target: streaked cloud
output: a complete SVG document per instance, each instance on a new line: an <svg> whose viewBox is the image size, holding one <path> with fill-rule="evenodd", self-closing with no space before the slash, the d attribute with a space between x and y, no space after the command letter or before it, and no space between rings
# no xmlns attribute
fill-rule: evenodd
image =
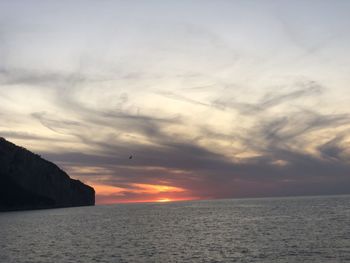
<svg viewBox="0 0 350 263"><path fill-rule="evenodd" d="M25 3L14 1L0 3L0 135L28 148L57 163L71 175L95 186L101 203L136 201L173 200L254 196L349 193L349 170L350 116L347 67L350 39L346 33L350 25L347 18L350 5L342 1L332 4L326 2L308 3L297 1L293 3L230 1L191 1L184 3L153 1L149 3L106 1L98 4L94 1L66 3L44 3L33 0Z"/></svg>

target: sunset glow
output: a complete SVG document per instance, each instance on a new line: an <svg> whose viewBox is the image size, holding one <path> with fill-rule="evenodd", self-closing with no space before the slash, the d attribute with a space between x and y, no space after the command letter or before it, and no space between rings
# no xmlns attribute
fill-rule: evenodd
<svg viewBox="0 0 350 263"><path fill-rule="evenodd" d="M27 0L0 0L0 263L132 262L199 262L350 262L350 0L83 0L61 1Z"/></svg>
<svg viewBox="0 0 350 263"><path fill-rule="evenodd" d="M73 1L68 5L63 1L38 1L36 6L30 1L0 1L0 15L3 19L3 28L0 32L0 136L39 154L44 158L56 164L70 176L96 188L96 203L144 202L188 200L196 199L322 194L342 194L350 192L350 105L349 78L350 42L349 1L320 1L245 1L124 1Z"/></svg>
<svg viewBox="0 0 350 263"><path fill-rule="evenodd" d="M108 185L95 184L91 182L90 184L94 187L97 197L97 203L102 204L119 203L142 202L166 202L175 201L192 200L197 198L188 196L187 190L177 187L165 185L138 184L129 184L124 187L119 187ZM164 197L163 198L164 194L171 196L172 197ZM142 199L138 198L143 195Z"/></svg>
<svg viewBox="0 0 350 263"><path fill-rule="evenodd" d="M168 198L162 198L164 199L160 199L155 202L171 202L172 200Z"/></svg>

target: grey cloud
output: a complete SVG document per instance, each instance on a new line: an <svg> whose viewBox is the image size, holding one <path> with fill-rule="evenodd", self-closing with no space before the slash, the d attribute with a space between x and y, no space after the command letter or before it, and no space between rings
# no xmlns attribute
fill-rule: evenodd
<svg viewBox="0 0 350 263"><path fill-rule="evenodd" d="M240 7L232 19L232 12L226 12L222 18L232 26L226 27L217 21L219 17L211 12L212 5L206 6L194 21L190 9L184 16L185 20L178 25L178 14L166 14L174 9L165 6L165 13L143 26L150 28L157 26L145 34L140 22L153 12L154 5L143 12L145 7L137 8L136 13L142 14L141 19L129 19L136 17L126 12L116 20L112 12L104 12L119 5L98 6L98 13L107 15L106 19L100 19L89 12L76 19L73 15L80 5L72 7L68 13L65 5L57 7L62 14L67 14L68 21L63 21L61 16L42 16L33 5L15 5L6 11L7 3L2 11L9 14L0 19L0 80L1 108L0 116L2 120L0 135L31 142L42 141L50 145L51 140L38 134L14 131L11 126L24 127L27 119L34 120L53 132L70 136L68 140L81 145L82 153L76 149L50 148L40 154L67 167L93 166L107 168L105 183L128 188L131 183L167 183L187 189L195 195L214 198L242 196L350 192L348 144L350 116L347 112L331 113L303 103L307 100L317 101L318 96L325 95L327 90L321 83L314 81L301 81L282 86L277 93L277 87L255 87L252 91L259 89L270 90L254 101L241 101L240 92L244 92L243 87L229 86L237 79L232 74L243 73L248 86L254 85L254 79L271 72L271 76L282 74L294 74L296 72L274 71L276 65L283 67L279 62L294 63L296 59L303 59L325 48L337 35L332 33L317 37L315 41L308 41L308 28L300 27L300 33L289 20L298 14L288 8L289 19L279 21L293 46L283 46L284 40L275 35L273 23L257 27L245 16L250 14L248 9L240 15ZM195 87L180 87L173 91L156 91L151 95L158 95L167 100L179 101L200 107L207 111L216 110L228 117L226 128L232 127L230 131L222 130L220 126L210 127L203 115L198 127L190 127L199 132L182 136L173 127L179 127L186 132L186 128L196 124L187 122L186 114L193 117L191 111L169 116L161 111L161 106L155 105L147 111L139 105L133 104L134 93L138 88L152 92L153 87L164 85L169 79L179 83L194 83ZM74 53L75 61L62 57L62 68L75 68L68 71L40 67L40 62L31 66L23 63L25 52L38 52L38 58L47 47L64 54ZM27 108L16 105L16 99L6 95L13 90L16 97L21 89L34 90L43 93L51 106L43 111L31 105ZM116 95L106 100L113 101L113 108L109 108L92 96L79 96L81 91L90 87L102 89L115 89ZM273 34L259 49L253 42L245 47L240 47L244 42L258 40L260 34L255 35L255 31L264 32L272 28ZM322 60L322 56L297 72L311 75L321 73L328 68L320 68L315 64ZM347 40L334 43L331 54L345 54L343 47ZM334 25L341 28L343 33L347 26L345 10ZM325 142L310 136L314 133L321 134L329 132L331 137ZM31 34L18 40L35 40L32 46L16 42L18 34ZM251 33L238 38L226 34L236 28L238 34L244 33L247 27ZM204 64L190 70L186 59ZM60 38L57 44L45 39L53 33ZM93 18L94 29L81 22L88 18ZM240 154L254 152L256 157L237 158ZM203 91L208 92L206 99L200 99L195 95ZM55 64L55 56L49 56L44 63ZM264 47L276 47L276 55L266 51ZM331 19L325 19L318 28L326 28ZM343 61L336 58L330 65L344 65ZM96 171L86 176L97 179L101 176ZM125 6L120 4L121 10L134 8L134 4ZM214 144L215 140L227 142L224 146ZM313 145L315 153L307 152L309 144ZM264 19L265 15L253 12L260 19ZM87 49L81 45L85 40L89 44ZM152 61L140 62L143 58L152 58ZM61 26L74 24L73 29ZM135 156L132 160L127 159L131 153ZM239 123L242 118L249 125ZM311 11L315 5L306 5ZM290 51L285 59L284 50ZM227 152L220 152L218 148L224 148ZM333 75L333 80L342 75ZM167 23L158 24L162 19ZM80 38L84 41L73 41ZM89 106L91 101L95 106Z"/></svg>
<svg viewBox="0 0 350 263"><path fill-rule="evenodd" d="M320 151L321 156L327 160L336 161L346 161L347 160L343 160L342 155L344 153L345 149L344 137L342 136L338 136L328 141L322 145L318 147L319 153Z"/></svg>
<svg viewBox="0 0 350 263"><path fill-rule="evenodd" d="M288 93L277 95L274 93L267 94L255 104L251 103L244 103L236 101L234 98L225 96L225 97L214 100L212 104L216 107L220 109L224 109L229 108L234 109L238 111L242 114L248 114L248 115L261 113L275 106L300 98L313 95L317 95L321 93L324 89L321 85L314 81L310 81L305 83L298 83L295 85L299 86L299 89Z"/></svg>
<svg viewBox="0 0 350 263"><path fill-rule="evenodd" d="M157 91L156 94L158 94L167 98L169 98L175 100L186 102L192 104L208 107L211 107L211 105L194 99L189 98L185 96L177 94L172 92L162 91Z"/></svg>
<svg viewBox="0 0 350 263"><path fill-rule="evenodd" d="M338 127L349 124L350 116L347 114L335 114L325 115L319 114L315 112L301 110L297 112L270 120L266 121L259 129L260 134L258 134L258 138L263 138L270 142L270 145L273 145L279 142L287 142L301 135L305 135L309 132L328 128L332 127L333 128Z"/></svg>
<svg viewBox="0 0 350 263"><path fill-rule="evenodd" d="M197 138L190 140L179 137L173 137L171 133L164 132L164 128L175 123L181 123L181 118L163 118L125 112L120 110L113 112L99 111L87 108L71 98L70 107L81 114L79 122L59 119L55 120L44 114L33 115L45 125L54 129L58 128L75 136L83 143L95 149L93 153L66 152L58 153L47 152L42 155L65 166L73 165L86 166L109 167L110 171L105 183L126 188L131 183L145 183L156 184L161 182L187 189L198 196L210 198L261 195L259 196L280 195L284 190L286 194L328 193L327 184L334 184L333 193L342 193L344 189L341 185L336 185L337 180L343 184L349 184L350 180L347 176L350 166L340 156L342 152L339 140L332 141L318 147L322 158L305 153L303 146L298 150L290 148L290 144L299 144L299 136L324 129L346 126L349 122L349 116L345 114L332 114L326 115L305 109L301 109L278 116L264 115L256 119L256 125L248 130L239 130L225 136L226 140L239 140L247 150L254 150L261 154L259 157L247 158L242 162L236 162L221 154L198 145L198 138L223 138L222 134L212 131L204 126ZM260 104L267 108L298 98L319 92L318 87L311 87L305 91L299 90L276 97L267 94ZM119 134L128 134L130 131L147 137L152 144L143 144L136 140L123 141L119 139ZM96 138L89 128L91 124L97 127L105 127L114 128L117 133L109 134L100 134ZM85 123L84 132L74 132L75 127L81 122ZM275 164L275 160L282 160L287 163L283 165ZM130 161L128 157L131 153L136 157ZM87 176L98 178L97 174L91 174ZM293 193L293 187L297 188Z"/></svg>
<svg viewBox="0 0 350 263"><path fill-rule="evenodd" d="M158 149L157 147L135 145L131 147L114 146L114 153L110 147L106 149L106 155L87 155L79 153L68 153L56 154L48 153L42 154L53 161L64 163L73 163L81 165L93 165L103 167L110 167L114 172L105 183L122 187L130 183L142 183L159 184L160 181L169 183L174 186L185 188L203 197L218 197L249 196L249 191L253 196L253 192L258 193L263 196L276 195L283 189L289 189L292 194L291 185L297 187L296 192L305 193L322 191L327 189L327 184L339 180L343 183L350 183L350 179L347 176L350 166L344 163L329 162L304 154L283 150L274 150L280 158L290 161L288 165L281 167L270 164L272 160L267 156L252 159L249 163L235 163L222 156L210 152L198 146L187 144L169 144L167 148ZM130 151L135 152L135 157L131 162L127 157ZM243 189L249 185L255 185L255 189ZM178 169L179 173L171 172ZM300 191L301 186L305 191ZM337 187L333 191L337 193ZM312 183L318 184L313 187ZM157 169L157 167L166 169Z"/></svg>
<svg viewBox="0 0 350 263"><path fill-rule="evenodd" d="M336 31L326 33L326 34L316 41L311 40L306 38L305 35L300 35L300 31L292 23L288 22L285 18L275 15L278 20L282 26L284 32L292 44L299 48L303 50L303 53L296 59L303 59L308 56L312 55L320 51L328 46L330 42L331 42L340 36L340 34L334 32Z"/></svg>
<svg viewBox="0 0 350 263"><path fill-rule="evenodd" d="M47 138L49 137L40 136L36 134L26 132L22 132L7 130L3 130L1 131L0 132L0 136L5 138L12 139L19 139L28 140L47 141L57 141L57 139Z"/></svg>
<svg viewBox="0 0 350 263"><path fill-rule="evenodd" d="M0 72L0 84L5 85L12 85L23 84L33 86L55 87L66 85L69 83L73 83L85 81L86 77L78 73L68 73L47 71L45 70L41 71L37 71L22 69L13 69L3 68Z"/></svg>
<svg viewBox="0 0 350 263"><path fill-rule="evenodd" d="M65 134L66 129L73 129L82 128L82 124L76 121L60 119L50 117L49 118L45 112L36 112L31 114L32 117L38 120L45 127L55 132Z"/></svg>

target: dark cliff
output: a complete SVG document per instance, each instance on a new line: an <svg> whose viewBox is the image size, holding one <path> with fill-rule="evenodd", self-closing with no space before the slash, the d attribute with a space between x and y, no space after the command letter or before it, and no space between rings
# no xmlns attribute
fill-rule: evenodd
<svg viewBox="0 0 350 263"><path fill-rule="evenodd" d="M84 184L78 180L71 179L67 174L56 165L25 149L17 146L0 137L0 211L11 210L48 208L95 205L95 192L93 188Z"/></svg>

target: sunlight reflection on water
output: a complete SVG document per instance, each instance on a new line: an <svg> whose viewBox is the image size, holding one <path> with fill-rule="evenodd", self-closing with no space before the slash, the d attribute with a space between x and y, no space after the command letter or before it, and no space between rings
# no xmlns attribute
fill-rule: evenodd
<svg viewBox="0 0 350 263"><path fill-rule="evenodd" d="M0 262L12 263L31 262L199 262L343 262L350 261L350 196L345 196L313 197L195 201L174 203L130 204L18 212L0 213Z"/></svg>

